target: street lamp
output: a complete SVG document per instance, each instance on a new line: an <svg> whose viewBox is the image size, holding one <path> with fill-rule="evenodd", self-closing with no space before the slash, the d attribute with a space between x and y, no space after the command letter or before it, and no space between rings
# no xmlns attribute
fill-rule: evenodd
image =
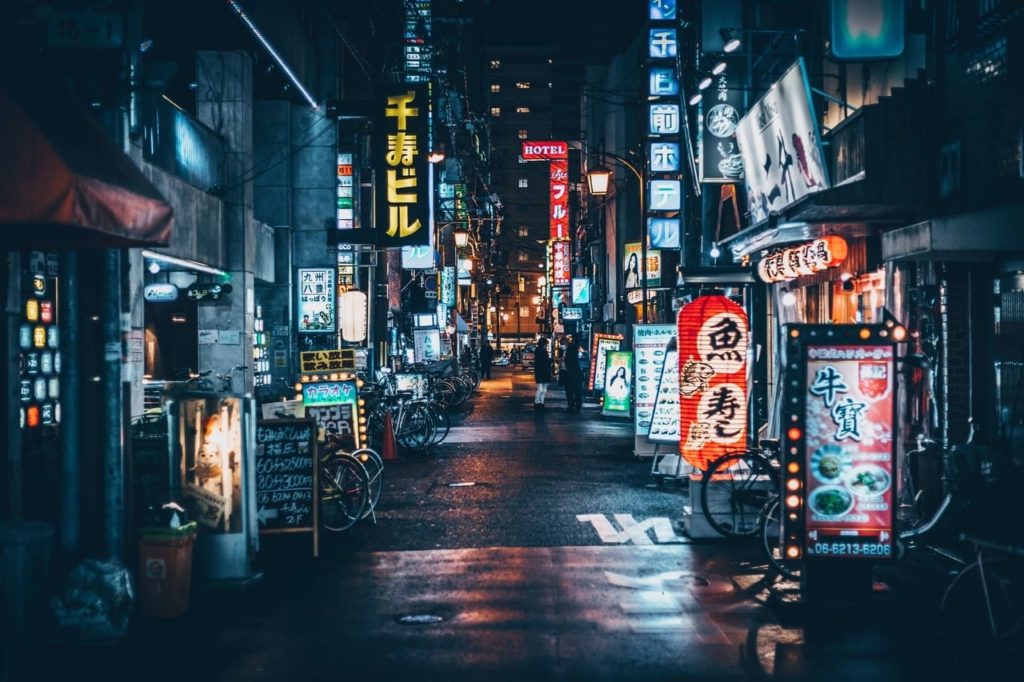
<svg viewBox="0 0 1024 682"><path fill-rule="evenodd" d="M641 289L642 297L641 306L643 323L647 323L648 319L647 276L647 222L645 216L644 191L645 187L642 173L631 163L618 155L607 152L597 152L600 154L618 163L631 171L638 181L639 193L641 260ZM607 194L609 186L611 171L602 167L597 167L588 172L588 183L591 193L597 195Z"/></svg>
<svg viewBox="0 0 1024 682"><path fill-rule="evenodd" d="M469 240L469 231L463 228L458 228L453 231L453 233L455 244L457 248L464 248L468 246Z"/></svg>

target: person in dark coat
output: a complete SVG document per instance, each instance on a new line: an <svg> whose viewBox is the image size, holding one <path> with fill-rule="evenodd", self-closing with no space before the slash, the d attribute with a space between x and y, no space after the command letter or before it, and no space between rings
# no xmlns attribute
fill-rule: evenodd
<svg viewBox="0 0 1024 682"><path fill-rule="evenodd" d="M563 358L565 366L565 389L568 406L567 413L580 412L582 408L582 375L579 356L580 348L579 342L572 334L567 337L568 342L565 348Z"/></svg>
<svg viewBox="0 0 1024 682"><path fill-rule="evenodd" d="M485 340L480 352L480 361L482 378L491 379L491 374L494 352L492 346Z"/></svg>
<svg viewBox="0 0 1024 682"><path fill-rule="evenodd" d="M534 361L534 375L537 388L534 405L536 410L541 410L545 409L544 403L549 383L552 379L552 368L551 359L547 349L548 343L547 338L541 338L538 342L536 347Z"/></svg>

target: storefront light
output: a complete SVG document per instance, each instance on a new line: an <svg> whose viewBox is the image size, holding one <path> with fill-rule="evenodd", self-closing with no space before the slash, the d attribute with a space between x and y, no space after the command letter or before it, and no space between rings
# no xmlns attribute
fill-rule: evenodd
<svg viewBox="0 0 1024 682"><path fill-rule="evenodd" d="M799 479L793 478L787 480L786 486L788 490L794 492L800 489L800 483Z"/></svg>
<svg viewBox="0 0 1024 682"><path fill-rule="evenodd" d="M787 557L791 559L799 558L800 554L800 550L798 546L792 545L787 547L786 552Z"/></svg>
<svg viewBox="0 0 1024 682"><path fill-rule="evenodd" d="M786 307L791 307L797 304L797 298L795 294L784 287L781 291L781 301L782 305Z"/></svg>
<svg viewBox="0 0 1024 682"><path fill-rule="evenodd" d="M801 499L799 495L792 494L786 497L786 506L789 508L796 508L800 506Z"/></svg>

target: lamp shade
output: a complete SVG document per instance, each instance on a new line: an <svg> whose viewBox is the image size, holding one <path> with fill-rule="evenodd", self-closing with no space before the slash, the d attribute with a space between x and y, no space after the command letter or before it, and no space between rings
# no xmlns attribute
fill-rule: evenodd
<svg viewBox="0 0 1024 682"><path fill-rule="evenodd" d="M367 339L367 295L360 291L348 291L341 296L339 303L340 328L343 340L349 342L361 342Z"/></svg>
<svg viewBox="0 0 1024 682"><path fill-rule="evenodd" d="M453 231L453 235L456 247L460 248L464 248L468 245L469 237L469 231L460 228Z"/></svg>
<svg viewBox="0 0 1024 682"><path fill-rule="evenodd" d="M588 173L588 182L590 193L596 195L603 195L607 194L609 186L612 170L602 167L597 167L592 169Z"/></svg>

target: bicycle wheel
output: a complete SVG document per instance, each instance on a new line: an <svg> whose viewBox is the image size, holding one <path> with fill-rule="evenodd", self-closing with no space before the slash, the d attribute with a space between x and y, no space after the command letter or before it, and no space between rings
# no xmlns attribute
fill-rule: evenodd
<svg viewBox="0 0 1024 682"><path fill-rule="evenodd" d="M434 428L429 409L423 404L409 405L400 431L396 435L397 442L404 448L414 450L425 450L431 443L434 433Z"/></svg>
<svg viewBox="0 0 1024 682"><path fill-rule="evenodd" d="M789 580L799 580L799 573L801 564L799 560L789 560L784 557L781 546L781 523L782 509L780 496L774 495L765 505L760 515L759 526L761 544L768 562L770 572Z"/></svg>
<svg viewBox="0 0 1024 682"><path fill-rule="evenodd" d="M383 479L383 460L377 452L368 448L361 448L350 453L363 465L368 477L368 497L367 508L363 515L363 519L372 514L379 500Z"/></svg>
<svg viewBox="0 0 1024 682"><path fill-rule="evenodd" d="M343 453L337 453L321 463L320 476L320 516L323 527L328 530L337 532L347 530L365 516L368 503L369 482L366 469L353 456Z"/></svg>
<svg viewBox="0 0 1024 682"><path fill-rule="evenodd" d="M778 492L778 476L769 458L758 451L746 451L726 454L714 460L703 475L700 491L701 508L707 521L717 532L726 537L736 537L753 536L758 532L760 513L771 495Z"/></svg>
<svg viewBox="0 0 1024 682"><path fill-rule="evenodd" d="M1017 669L1024 654L1024 567L1018 562L1002 559L986 559L980 564L976 562L968 565L951 582L941 602L949 651L960 678L966 680L986 680L1005 679L1006 671Z"/></svg>
<svg viewBox="0 0 1024 682"><path fill-rule="evenodd" d="M430 401L428 405L435 428L435 433L432 441L432 445L437 445L444 441L450 431L451 421L448 411L444 406L435 401Z"/></svg>

